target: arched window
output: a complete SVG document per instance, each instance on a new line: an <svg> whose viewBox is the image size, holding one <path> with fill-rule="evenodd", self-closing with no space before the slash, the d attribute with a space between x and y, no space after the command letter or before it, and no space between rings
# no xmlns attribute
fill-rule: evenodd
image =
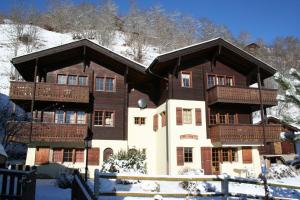
<svg viewBox="0 0 300 200"><path fill-rule="evenodd" d="M111 155L113 155L113 150L110 148L106 148L103 152L103 161L104 161L108 160Z"/></svg>

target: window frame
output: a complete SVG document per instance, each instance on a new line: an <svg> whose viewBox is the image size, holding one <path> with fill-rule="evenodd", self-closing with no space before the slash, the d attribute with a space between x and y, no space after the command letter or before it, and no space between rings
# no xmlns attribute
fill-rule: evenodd
<svg viewBox="0 0 300 200"><path fill-rule="evenodd" d="M141 126L146 124L146 117L134 117L134 124L137 125Z"/></svg>
<svg viewBox="0 0 300 200"><path fill-rule="evenodd" d="M181 71L180 75L181 83L181 87L186 88L192 88L192 71ZM184 86L183 75L188 75L189 77L188 82L189 80L189 86Z"/></svg>
<svg viewBox="0 0 300 200"><path fill-rule="evenodd" d="M73 75L69 74L71 75L67 75L67 85L78 85L78 76L77 75ZM73 77L75 78L75 80L74 84L70 84L70 79L68 78Z"/></svg>
<svg viewBox="0 0 300 200"><path fill-rule="evenodd" d="M193 163L193 147L183 147L183 157L184 163Z"/></svg>
<svg viewBox="0 0 300 200"><path fill-rule="evenodd" d="M96 92L116 92L116 77L108 76L95 76L95 84L94 88ZM113 86L112 91L108 90L107 90L106 86L107 88L107 81L108 79L112 79ZM97 90L97 79L103 79L103 81L102 86L103 90Z"/></svg>
<svg viewBox="0 0 300 200"><path fill-rule="evenodd" d="M220 86L231 87L235 86L235 76L233 75L217 74L211 73L207 73L206 76L206 88L209 89L216 86ZM220 77L224 78L224 84L222 85L218 83L218 78ZM213 84L214 85L210 86L209 81L209 77L212 77L213 79ZM227 80L229 78L233 79L232 80L232 85L228 85Z"/></svg>
<svg viewBox="0 0 300 200"><path fill-rule="evenodd" d="M57 74L57 78L56 83L60 85L67 85L68 81L68 75L64 74ZM65 77L65 82L63 83L59 83L59 77L61 76Z"/></svg>
<svg viewBox="0 0 300 200"><path fill-rule="evenodd" d="M193 123L193 119L192 110L194 109L188 108L182 108L182 124L192 124ZM185 111L189 111L190 113L190 121L185 121Z"/></svg>
<svg viewBox="0 0 300 200"><path fill-rule="evenodd" d="M95 110L93 114L93 126L100 127L104 127L108 128L115 127L115 111L111 110ZM105 123L105 116L106 112L108 112L112 113L112 126L106 126ZM103 125L101 125L95 124L96 111L97 112L102 112L102 119Z"/></svg>
<svg viewBox="0 0 300 200"><path fill-rule="evenodd" d="M88 76L79 75L77 79L78 79L78 81L77 85L80 86L87 86L88 84ZM80 78L85 78L85 84L83 85L80 84Z"/></svg>
<svg viewBox="0 0 300 200"><path fill-rule="evenodd" d="M73 153L74 149L70 148L64 148L63 151L63 156L62 160L64 163L67 162L73 162L73 155L74 157ZM65 157L65 154L67 154L67 156ZM68 159L64 159L66 158L67 158Z"/></svg>

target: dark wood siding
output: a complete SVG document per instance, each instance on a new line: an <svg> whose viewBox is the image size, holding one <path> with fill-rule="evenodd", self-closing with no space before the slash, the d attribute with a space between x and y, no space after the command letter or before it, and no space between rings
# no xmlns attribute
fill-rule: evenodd
<svg viewBox="0 0 300 200"><path fill-rule="evenodd" d="M138 104L137 103L139 99L144 98L147 102L147 108L156 108L156 106L154 102L149 98L149 95L142 92L136 89L131 89L131 91L129 93L129 107L138 107Z"/></svg>

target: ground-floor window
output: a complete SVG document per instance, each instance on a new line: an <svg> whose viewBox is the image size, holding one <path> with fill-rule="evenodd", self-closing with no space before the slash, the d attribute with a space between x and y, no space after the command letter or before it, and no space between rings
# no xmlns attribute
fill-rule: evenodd
<svg viewBox="0 0 300 200"><path fill-rule="evenodd" d="M192 150L194 150L190 147L184 147L184 162L193 162L193 154Z"/></svg>
<svg viewBox="0 0 300 200"><path fill-rule="evenodd" d="M66 162L70 162L77 163L84 162L84 149L66 148L54 148L53 151L52 161L55 162L61 162L59 163Z"/></svg>

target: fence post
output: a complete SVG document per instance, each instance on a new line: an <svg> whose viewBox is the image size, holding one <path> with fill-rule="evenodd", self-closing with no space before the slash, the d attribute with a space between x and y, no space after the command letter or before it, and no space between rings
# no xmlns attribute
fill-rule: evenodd
<svg viewBox="0 0 300 200"><path fill-rule="evenodd" d="M223 200L227 200L227 199L229 196L229 182L227 177L225 175L223 179L221 182L221 191L223 195Z"/></svg>
<svg viewBox="0 0 300 200"><path fill-rule="evenodd" d="M97 198L99 196L100 184L99 171L100 170L96 169L94 171L94 193Z"/></svg>

